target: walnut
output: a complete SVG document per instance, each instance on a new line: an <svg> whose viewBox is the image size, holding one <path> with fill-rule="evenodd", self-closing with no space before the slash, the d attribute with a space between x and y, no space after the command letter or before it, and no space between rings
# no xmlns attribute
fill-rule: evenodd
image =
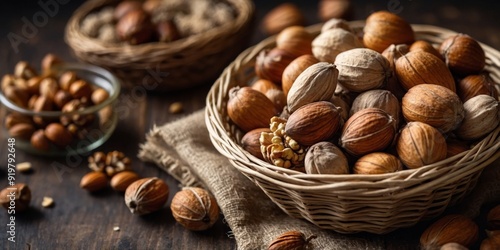
<svg viewBox="0 0 500 250"><path fill-rule="evenodd" d="M104 172L108 177L112 177L117 173L130 169L131 160L127 157L122 152L118 151L113 151L106 154L102 152L96 152L88 158L88 165L91 170L98 172Z"/></svg>

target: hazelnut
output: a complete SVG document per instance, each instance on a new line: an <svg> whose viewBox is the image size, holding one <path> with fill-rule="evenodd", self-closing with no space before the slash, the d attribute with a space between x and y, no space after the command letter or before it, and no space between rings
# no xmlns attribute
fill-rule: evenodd
<svg viewBox="0 0 500 250"><path fill-rule="evenodd" d="M341 136L339 141L339 145L352 155L357 156L361 156L373 152L382 151L392 143L396 133L396 120L385 111L377 108L366 108L355 113L347 120L343 127Z"/></svg>
<svg viewBox="0 0 500 250"><path fill-rule="evenodd" d="M19 61L16 65L14 71L14 75L17 77L27 80L38 75L34 69L30 66L28 62L24 61Z"/></svg>
<svg viewBox="0 0 500 250"><path fill-rule="evenodd" d="M276 37L276 47L287 51L296 56L299 56L307 54L312 54L311 46L314 36L310 33L302 26L290 26L281 31Z"/></svg>
<svg viewBox="0 0 500 250"><path fill-rule="evenodd" d="M4 90L4 94L6 98L8 98L11 102L20 107L26 108L28 105L29 96L27 92L24 90L16 86L7 86Z"/></svg>
<svg viewBox="0 0 500 250"><path fill-rule="evenodd" d="M40 94L40 85L42 81L45 78L42 76L36 76L31 78L26 82L27 84L28 92L33 95L37 95Z"/></svg>
<svg viewBox="0 0 500 250"><path fill-rule="evenodd" d="M431 224L422 234L420 238L420 243L423 249L437 249L447 243L454 242L469 248L477 241L479 232L478 227L474 221L469 218L462 215L452 214L443 217Z"/></svg>
<svg viewBox="0 0 500 250"><path fill-rule="evenodd" d="M383 152L375 152L373 153L367 154L358 159L355 163L353 169L353 173L358 174L379 174L390 173L402 170L403 166L400 160L395 156L391 154Z"/></svg>
<svg viewBox="0 0 500 250"><path fill-rule="evenodd" d="M85 98L90 98L92 94L92 90L91 85L87 82L83 80L77 80L74 82L70 84L68 92L72 95L71 96L76 99Z"/></svg>
<svg viewBox="0 0 500 250"><path fill-rule="evenodd" d="M433 84L420 84L409 89L402 99L402 111L404 118L408 121L418 121L426 123L436 128L443 133L447 133L457 128L461 123L464 117L465 113L463 105L456 93L445 87Z"/></svg>
<svg viewBox="0 0 500 250"><path fill-rule="evenodd" d="M304 105L292 113L289 117L285 127L285 134L296 141L301 145L306 146L310 146L316 143L330 139L339 130L341 123L340 113L337 107L328 101L316 101Z"/></svg>
<svg viewBox="0 0 500 250"><path fill-rule="evenodd" d="M58 123L51 123L46 126L44 133L45 133L45 137L55 144L56 145L60 147L64 147L70 144L72 140L72 135L62 124Z"/></svg>
<svg viewBox="0 0 500 250"><path fill-rule="evenodd" d="M51 72L52 67L63 62L60 58L55 55L56 54L48 53L50 54L46 54L42 60L41 64L41 68L44 75L48 75L52 73Z"/></svg>
<svg viewBox="0 0 500 250"><path fill-rule="evenodd" d="M351 1L349 0L320 0L318 4L318 17L324 22L325 22L333 18L341 18L346 19L351 17L352 15Z"/></svg>
<svg viewBox="0 0 500 250"><path fill-rule="evenodd" d="M31 117L23 115L19 113L9 113L5 118L5 128L9 129L13 126L20 123L32 123L32 121Z"/></svg>
<svg viewBox="0 0 500 250"><path fill-rule="evenodd" d="M480 73L486 64L485 53L480 44L470 36L463 34L458 34L448 38L441 43L439 50L441 54L445 59L446 64L453 73L463 76Z"/></svg>
<svg viewBox="0 0 500 250"><path fill-rule="evenodd" d="M487 229L490 230L500 230L500 205L497 205L488 212L487 217Z"/></svg>
<svg viewBox="0 0 500 250"><path fill-rule="evenodd" d="M2 77L1 88L2 91L5 92L5 88L8 87L12 86L16 86L16 76L8 74L7 74Z"/></svg>
<svg viewBox="0 0 500 250"><path fill-rule="evenodd" d="M266 14L263 18L262 23L262 27L264 32L269 35L276 34L283 30L287 27L294 26L304 26L305 22L304 16L302 12L295 4L291 3L284 3L275 7Z"/></svg>
<svg viewBox="0 0 500 250"><path fill-rule="evenodd" d="M313 55L303 55L298 57L289 63L285 68L282 74L282 89L286 97L288 93L294 82L301 73L310 66L319 62ZM275 84L272 85L276 86ZM262 92L265 93L266 91Z"/></svg>
<svg viewBox="0 0 500 250"><path fill-rule="evenodd" d="M32 134L30 141L32 146L37 149L43 151L49 151L51 146L50 147L50 142L46 137L43 129L39 129Z"/></svg>
<svg viewBox="0 0 500 250"><path fill-rule="evenodd" d="M167 185L163 180L154 177L152 178L144 178L136 181L129 185L126 189L124 199L126 204L130 210L132 214L142 215L150 213L161 209L167 201L169 192L169 189Z"/></svg>
<svg viewBox="0 0 500 250"><path fill-rule="evenodd" d="M28 209L31 198L31 193L30 189L26 184L22 183L18 183L11 186L9 186L0 191L0 203L3 207L9 211L14 209L16 213L24 211ZM11 212L8 213L11 214Z"/></svg>
<svg viewBox="0 0 500 250"><path fill-rule="evenodd" d="M219 207L214 197L207 191L201 188L193 187L187 187L176 193L172 199L171 204L171 208L172 214L177 222L189 230L200 231L210 228L219 218Z"/></svg>
<svg viewBox="0 0 500 250"><path fill-rule="evenodd" d="M264 79L258 79L258 80L254 82L251 86L251 88L256 90L264 94L268 91L268 90L273 89L279 90L280 88L279 86L268 80Z"/></svg>
<svg viewBox="0 0 500 250"><path fill-rule="evenodd" d="M373 13L366 19L366 23L364 27L363 43L367 48L372 49L380 53L392 44L410 44L414 42L415 38L413 30L409 23L397 15L386 11L378 11Z"/></svg>
<svg viewBox="0 0 500 250"><path fill-rule="evenodd" d="M270 132L270 128L257 128L250 131L249 131L242 137L241 142L242 147L248 152L254 156L260 159L264 160L262 153L261 153L259 137L260 138L262 132Z"/></svg>
<svg viewBox="0 0 500 250"><path fill-rule="evenodd" d="M324 142L319 142L311 146L308 150L305 156L304 163L305 170L307 174L349 174L349 167L347 158L343 152L336 146L332 142L322 141Z"/></svg>
<svg viewBox="0 0 500 250"><path fill-rule="evenodd" d="M229 92L229 99L227 105L227 112L230 119L242 130L246 132L256 128L268 127L270 119L278 113L273 103L262 93L249 87L232 87Z"/></svg>
<svg viewBox="0 0 500 250"><path fill-rule="evenodd" d="M135 45L151 41L154 33L154 26L150 19L150 17L147 13L142 10L137 9L129 12L119 19L118 23L116 25L116 31L118 36L121 41L126 41L132 45Z"/></svg>
<svg viewBox="0 0 500 250"><path fill-rule="evenodd" d="M59 78L59 87L64 90L69 91L70 85L77 80L77 76L75 72L71 71L65 71Z"/></svg>
<svg viewBox="0 0 500 250"><path fill-rule="evenodd" d="M35 129L34 125L30 122L28 123L20 123L16 124L11 127L10 127L8 131L10 136L16 138L25 140L29 139L35 130Z"/></svg>
<svg viewBox="0 0 500 250"><path fill-rule="evenodd" d="M140 179L138 175L136 173L129 171L124 171L116 174L111 178L110 184L113 189L117 191L124 192L128 187L130 185L134 182Z"/></svg>
<svg viewBox="0 0 500 250"><path fill-rule="evenodd" d="M72 100L72 96L71 95L68 91L61 89L59 89L55 94L53 99L55 104L61 109L67 103Z"/></svg>
<svg viewBox="0 0 500 250"><path fill-rule="evenodd" d="M54 97L59 89L58 83L53 78L47 77L48 78L44 78L40 83L40 87L39 92L41 96L45 96L49 99L53 101L54 99Z"/></svg>
<svg viewBox="0 0 500 250"><path fill-rule="evenodd" d="M298 231L290 231L283 233L280 235L269 244L268 249L268 250L272 250L299 249L308 249L309 242L317 236L313 235L312 235L306 238L306 236L302 233Z"/></svg>
<svg viewBox="0 0 500 250"><path fill-rule="evenodd" d="M140 1L136 1L130 0L132 1L126 0L128 1L122 1L114 8L114 12L113 15L115 20L119 20L124 16L130 12L135 10L139 10L142 9L142 4Z"/></svg>
<svg viewBox="0 0 500 250"><path fill-rule="evenodd" d="M423 40L417 40L410 45L409 50L409 51L413 51L420 50L433 54L433 55L442 60L444 60L442 56L437 49L428 42Z"/></svg>
<svg viewBox="0 0 500 250"><path fill-rule="evenodd" d="M92 103L94 103L96 105L101 103L105 101L109 96L109 94L105 89L101 88L97 88L92 92L91 97Z"/></svg>
<svg viewBox="0 0 500 250"><path fill-rule="evenodd" d="M168 21L160 21L160 22L156 24L156 32L158 37L158 41L161 42L171 42L180 39L181 37L180 33L174 21L170 20L166 20Z"/></svg>
<svg viewBox="0 0 500 250"><path fill-rule="evenodd" d="M39 112L44 111L49 111L53 110L53 104L52 100L45 96L39 96L34 102L33 107L33 111ZM36 115L37 116L33 116L33 121L37 124L43 126L47 121L48 123L48 118Z"/></svg>
<svg viewBox="0 0 500 250"><path fill-rule="evenodd" d="M447 152L447 147L445 139L441 133L435 128L425 123L419 122L408 122L400 132L397 142L396 149L400 159L406 167L414 169L437 162L446 158Z"/></svg>
<svg viewBox="0 0 500 250"><path fill-rule="evenodd" d="M281 84L282 77L284 69L294 60L297 56L283 49L278 48L274 48L270 50L264 50L260 52L256 59L255 66L255 71L256 75L260 78L269 80L276 84Z"/></svg>
<svg viewBox="0 0 500 250"><path fill-rule="evenodd" d="M106 187L108 182L107 177L103 172L90 172L83 176L80 182L80 188L85 189L90 192L94 192L105 188Z"/></svg>

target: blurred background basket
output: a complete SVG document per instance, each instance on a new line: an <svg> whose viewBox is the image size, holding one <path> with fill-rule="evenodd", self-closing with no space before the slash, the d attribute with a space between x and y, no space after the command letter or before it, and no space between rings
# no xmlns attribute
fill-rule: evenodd
<svg viewBox="0 0 500 250"><path fill-rule="evenodd" d="M440 215L447 207L460 201L475 185L479 176L484 168L500 156L500 126L469 150L460 154L436 163L419 168L381 175L310 175L274 166L257 158L246 151L240 146L239 141L244 134L228 119L226 108L229 90L235 86L243 86L251 82L255 76L254 69L255 59L261 50L275 46L275 37L271 37L244 51L233 63L228 66L212 87L207 97L206 122L212 142L218 151L228 158L234 166L258 186L284 211L292 217L305 219L321 228L334 230L343 233L367 232L380 234L387 233L396 229L411 226L424 219L429 219ZM439 44L448 37L458 33L442 28L425 25L412 25L418 39L426 40L434 44ZM500 84L500 53L488 46L481 44L486 54L486 69L496 83ZM365 21L355 21L349 23L355 31L361 32ZM306 28L312 33L319 35L321 24Z"/></svg>
<svg viewBox="0 0 500 250"><path fill-rule="evenodd" d="M215 80L226 66L244 49L249 45L251 31L253 24L254 6L251 0L226 0L234 8L236 16L233 21L201 33L168 43L155 42L136 45L124 45L104 42L86 35L81 31L81 22L88 14L107 6L115 6L119 0L91 0L86 2L76 10L66 26L65 40L80 60L106 68L110 70L123 80L124 87L132 87L138 85L143 85L149 88L155 86L154 90L163 91L167 90L184 89Z"/></svg>

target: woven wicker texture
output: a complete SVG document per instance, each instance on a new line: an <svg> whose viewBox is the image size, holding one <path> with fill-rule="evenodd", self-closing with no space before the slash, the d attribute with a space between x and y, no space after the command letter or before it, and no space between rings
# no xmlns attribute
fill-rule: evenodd
<svg viewBox="0 0 500 250"><path fill-rule="evenodd" d="M438 216L449 206L458 202L474 187L479 176L484 168L500 156L500 126L468 151L442 161L416 169L406 170L389 174L375 175L310 175L277 167L263 161L246 152L238 143L243 134L229 120L226 109L229 89L235 86L243 86L255 78L254 67L255 59L259 52L275 45L275 37L271 37L246 50L231 64L225 70L207 95L206 122L212 142L219 152L226 156L234 166L257 185L282 209L291 216L306 219L321 228L334 230L343 233L368 232L380 234L387 233L399 228L411 226L422 220ZM443 28L425 25L412 25L418 39L426 40L437 45L446 38L457 33ZM500 83L500 53L487 45L481 44L486 53L487 63L485 70L489 72L496 83ZM355 21L350 23L353 29L360 31L364 25L364 21ZM317 35L321 28L320 24L308 27L309 31Z"/></svg>
<svg viewBox="0 0 500 250"><path fill-rule="evenodd" d="M80 60L107 68L123 80L125 88L140 85L159 91L182 89L213 81L221 72L241 51L247 47L252 27L254 8L252 1L246 0L226 0L236 10L237 16L234 21L199 34L168 43L147 43L133 46L108 43L87 36L81 32L81 22L88 14L106 6L115 5L120 1L114 0L91 0L86 2L76 10L66 26L65 40Z"/></svg>

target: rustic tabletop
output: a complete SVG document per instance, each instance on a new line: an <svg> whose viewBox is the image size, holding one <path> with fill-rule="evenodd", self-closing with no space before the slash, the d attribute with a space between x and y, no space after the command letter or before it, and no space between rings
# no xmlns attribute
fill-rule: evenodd
<svg viewBox="0 0 500 250"><path fill-rule="evenodd" d="M33 192L31 206L27 212L15 215L15 243L8 240L7 213L0 214L0 248L5 249L235 249L236 243L222 217L210 230L202 232L190 232L175 222L167 205L159 212L140 217L132 215L124 203L122 194L108 189L91 195L79 187L80 178L88 171L85 156L66 158L44 158L16 150L15 162L31 162L35 171L29 174L16 173L16 182L28 184ZM67 61L77 61L63 39L65 24L73 12L83 1L42 0L38 1L2 1L0 9L0 71L2 75L12 71L16 61L23 60L37 64L46 53L54 53ZM208 79L205 85L185 90L165 93L149 93L140 96L124 89L117 103L127 111L120 116L117 128L111 137L99 150L106 152L119 149L133 159L133 168L142 176L157 176L166 181L173 194L180 189L178 183L154 165L139 161L137 155L140 143L145 142L145 134L155 125L175 120L204 107L205 97L214 79ZM379 1L353 0L354 14L352 19L362 19L375 10L387 10L397 13L411 23L431 24L468 34L493 48L500 49L500 24L498 20L499 2L487 1L431 1L393 0ZM385 241L373 240L370 234L356 234L351 237L364 238L376 249L418 249L418 239L427 221L412 228L399 230L385 236ZM0 135L0 188L7 186L7 135L3 129ZM308 23L313 24L319 22L317 15L317 1L295 1L306 14ZM284 1L256 1L257 22L271 8ZM172 102L182 102L185 111L180 114L170 114L167 109ZM26 22L44 15L48 20L38 20L39 24L32 32L23 28ZM42 208L41 203L44 196L51 196L56 204L51 208ZM51 15L39 14L48 12L41 5L52 1L57 7ZM252 43L256 43L265 37L257 27L254 32ZM21 42L12 42L10 34L22 35ZM3 107L0 112L1 121L6 113ZM114 231L113 227L119 227L120 231Z"/></svg>

